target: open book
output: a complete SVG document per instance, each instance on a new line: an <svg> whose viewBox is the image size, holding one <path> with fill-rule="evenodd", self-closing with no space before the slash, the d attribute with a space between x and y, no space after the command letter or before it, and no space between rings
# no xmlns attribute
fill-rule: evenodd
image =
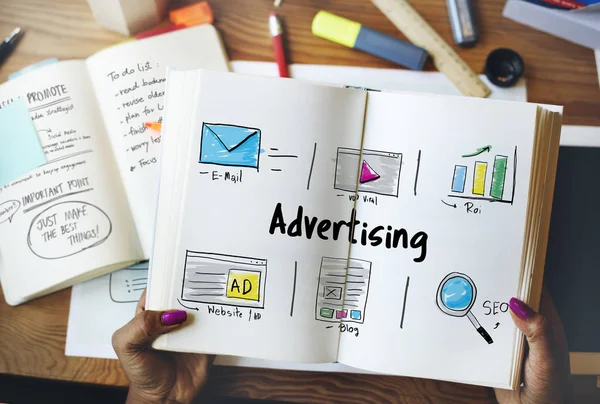
<svg viewBox="0 0 600 404"><path fill-rule="evenodd" d="M159 148L162 135L145 127L143 123L160 120L165 108L163 100L167 64L190 68L201 68L228 71L226 57L216 30L211 26L200 26L109 48L83 61L67 61L48 66L0 86L0 107L21 96L26 101L48 161L44 166L0 189L0 278L7 303L14 305L91 278L149 257L153 233Z"/></svg>
<svg viewBox="0 0 600 404"><path fill-rule="evenodd" d="M523 340L501 303L514 295L535 305L540 293L562 114L531 104L429 95L382 93L325 87L292 81L204 71L173 71L169 72L155 240L148 283L147 307L152 310L184 308L193 313L193 323L156 340L155 348L300 362L336 362L371 371L510 388L518 386Z"/></svg>

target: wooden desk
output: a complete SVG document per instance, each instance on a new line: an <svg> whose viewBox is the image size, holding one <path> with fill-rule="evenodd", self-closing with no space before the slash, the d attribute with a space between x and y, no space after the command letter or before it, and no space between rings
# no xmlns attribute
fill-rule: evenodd
<svg viewBox="0 0 600 404"><path fill-rule="evenodd" d="M592 51L532 30L501 17L504 0L478 1L481 41L474 49L458 51L475 71L482 72L487 54L496 47L511 47L525 58L530 102L565 104L565 124L600 125L600 92ZM210 393L230 396L274 399L303 402L373 403L377 402L422 403L460 402L465 403L495 403L493 392L488 389L427 380L393 377L324 374L229 368L215 368L211 374ZM0 372L4 373L100 384L126 386L127 380L117 361L66 357L64 351L70 295L70 290L66 290L11 309L0 296ZM4 81L10 73L35 62L52 57L63 59L85 58L99 50L123 40L123 36L105 31L95 23L85 0L3 0L0 16L0 34L5 35L18 24L26 29L27 33L15 52L0 69L0 81ZM375 58L314 37L309 33L312 16L321 8L335 12L396 36L401 36L390 22L367 0L286 0L280 11L287 23L291 62L386 67L397 67ZM272 61L273 57L266 16L272 9L272 0L211 0L216 16L216 25L222 35L231 59ZM447 41L452 42L444 0L412 0L413 4ZM593 387L595 379L577 378L586 395L597 397ZM172 1L173 8L188 2Z"/></svg>

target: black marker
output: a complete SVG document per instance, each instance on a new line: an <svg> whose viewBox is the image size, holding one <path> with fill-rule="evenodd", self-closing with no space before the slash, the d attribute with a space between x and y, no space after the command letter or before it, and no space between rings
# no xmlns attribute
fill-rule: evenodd
<svg viewBox="0 0 600 404"><path fill-rule="evenodd" d="M0 66L12 52L16 46L16 45L22 36L24 32L18 27L12 31L8 37L6 37L0 45Z"/></svg>
<svg viewBox="0 0 600 404"><path fill-rule="evenodd" d="M452 31L455 43L461 47L469 47L474 45L478 40L478 32L472 5L471 0L447 0L447 4Z"/></svg>

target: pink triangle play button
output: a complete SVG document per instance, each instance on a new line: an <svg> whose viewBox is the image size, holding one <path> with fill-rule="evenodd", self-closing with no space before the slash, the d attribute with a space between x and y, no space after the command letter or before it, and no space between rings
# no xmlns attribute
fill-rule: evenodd
<svg viewBox="0 0 600 404"><path fill-rule="evenodd" d="M374 181L380 178L380 175L376 172L373 169L366 161L367 160L363 160L360 181L361 184Z"/></svg>

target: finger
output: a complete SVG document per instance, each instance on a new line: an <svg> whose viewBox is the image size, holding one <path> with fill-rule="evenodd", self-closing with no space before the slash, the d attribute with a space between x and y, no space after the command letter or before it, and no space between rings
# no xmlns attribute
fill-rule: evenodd
<svg viewBox="0 0 600 404"><path fill-rule="evenodd" d="M554 341L562 351L568 351L567 346L567 339L560 316L546 287L544 287L540 303L540 308L539 312L547 318L553 333Z"/></svg>
<svg viewBox="0 0 600 404"><path fill-rule="evenodd" d="M113 346L117 354L136 351L143 347L149 346L158 336L169 332L177 328L187 320L187 312L178 310L162 312L145 310L136 315L130 322L120 329L116 331L113 337Z"/></svg>
<svg viewBox="0 0 600 404"><path fill-rule="evenodd" d="M136 308L136 315L145 310L146 300L146 295L147 289L144 289Z"/></svg>
<svg viewBox="0 0 600 404"><path fill-rule="evenodd" d="M512 317L516 325L523 333L527 340L529 348L529 365L534 369L546 369L551 366L553 362L552 349L552 331L546 318L542 315L537 313L525 303L515 298L511 298L509 302Z"/></svg>
<svg viewBox="0 0 600 404"><path fill-rule="evenodd" d="M561 371L568 375L570 372L570 364L567 338L564 330L560 316L546 287L545 286L542 295L540 305L540 313L546 317L552 330L552 338L555 356L560 361Z"/></svg>

